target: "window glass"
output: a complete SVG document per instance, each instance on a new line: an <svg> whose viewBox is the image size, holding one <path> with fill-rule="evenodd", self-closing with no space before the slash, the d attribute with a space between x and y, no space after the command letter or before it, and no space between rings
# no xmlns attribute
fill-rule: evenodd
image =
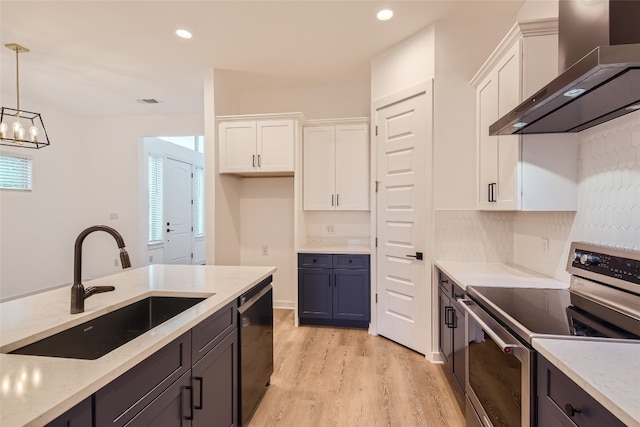
<svg viewBox="0 0 640 427"><path fill-rule="evenodd" d="M149 232L148 243L150 244L163 242L163 157L155 154L149 154Z"/></svg>
<svg viewBox="0 0 640 427"><path fill-rule="evenodd" d="M0 188L4 189L30 191L32 190L32 161L30 158L6 155L0 155Z"/></svg>

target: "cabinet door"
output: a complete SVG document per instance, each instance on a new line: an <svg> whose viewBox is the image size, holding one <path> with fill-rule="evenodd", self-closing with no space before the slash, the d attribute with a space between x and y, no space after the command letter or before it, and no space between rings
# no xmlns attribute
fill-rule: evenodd
<svg viewBox="0 0 640 427"><path fill-rule="evenodd" d="M257 121L257 156L256 163L260 172L294 172L294 146L295 132L293 120L272 120L270 121Z"/></svg>
<svg viewBox="0 0 640 427"><path fill-rule="evenodd" d="M333 269L309 269L305 268L298 270L298 298L299 316L302 318L332 319L332 299Z"/></svg>
<svg viewBox="0 0 640 427"><path fill-rule="evenodd" d="M445 290L440 286L438 294L439 298L439 319L440 341L440 351L446 363L450 363L452 355L452 330L449 326L451 319L451 312L452 308L450 299Z"/></svg>
<svg viewBox="0 0 640 427"><path fill-rule="evenodd" d="M498 152L498 161L497 208L503 210L517 210L520 206L520 136L497 136ZM498 116L501 117L508 113L520 103L521 97L521 82L522 78L521 61L521 46L518 40L500 62L497 68L498 96Z"/></svg>
<svg viewBox="0 0 640 427"><path fill-rule="evenodd" d="M91 398L89 397L75 406L53 421L47 424L45 427L88 427L92 426L92 409Z"/></svg>
<svg viewBox="0 0 640 427"><path fill-rule="evenodd" d="M465 385L466 360L465 355L465 347L466 343L465 330L465 317L464 312L457 308L456 309L456 304L452 304L453 308L453 312L451 315L453 323L452 335L452 346L453 362L452 366L454 376L460 388L460 392L464 395Z"/></svg>
<svg viewBox="0 0 640 427"><path fill-rule="evenodd" d="M336 139L335 154L336 210L369 210L369 166L370 162L369 149L368 127L365 123L360 125L351 125L337 126L335 134Z"/></svg>
<svg viewBox="0 0 640 427"><path fill-rule="evenodd" d="M333 318L347 320L370 321L370 279L368 270L358 270L336 269L334 273L333 306Z"/></svg>
<svg viewBox="0 0 640 427"><path fill-rule="evenodd" d="M223 122L219 123L219 149L220 161L219 168L221 173L252 172L257 171L257 157L256 146L257 138L255 121L246 121L244 122Z"/></svg>
<svg viewBox="0 0 640 427"><path fill-rule="evenodd" d="M336 155L335 126L322 126L320 127L305 127L304 132L304 138L302 142L303 170L303 198L305 210L335 210L336 167L335 162Z"/></svg>
<svg viewBox="0 0 640 427"><path fill-rule="evenodd" d="M190 373L188 372L166 390L125 425L125 427L188 427L192 425L193 410L192 405L192 392L190 378Z"/></svg>
<svg viewBox="0 0 640 427"><path fill-rule="evenodd" d="M498 168L498 136L489 136L489 128L498 118L498 85L495 75L491 75L480 85L477 95L478 121L478 209L491 209L495 208L497 198Z"/></svg>
<svg viewBox="0 0 640 427"><path fill-rule="evenodd" d="M238 425L238 341L237 330L234 330L219 344L199 361L193 368L193 404L194 410L193 427L229 427Z"/></svg>
<svg viewBox="0 0 640 427"><path fill-rule="evenodd" d="M335 178L336 174L335 167L335 126L309 127L304 128L303 151L303 202L305 210L335 210Z"/></svg>

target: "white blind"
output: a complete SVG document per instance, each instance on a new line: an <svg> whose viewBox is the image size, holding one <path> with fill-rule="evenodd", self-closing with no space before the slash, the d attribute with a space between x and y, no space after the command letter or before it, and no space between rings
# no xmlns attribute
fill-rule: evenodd
<svg viewBox="0 0 640 427"><path fill-rule="evenodd" d="M0 155L0 188L4 189L21 190L29 191L32 190L32 163L31 159L17 156Z"/></svg>
<svg viewBox="0 0 640 427"><path fill-rule="evenodd" d="M161 155L151 154L149 156L149 234L148 243L161 243L163 240L163 158Z"/></svg>
<svg viewBox="0 0 640 427"><path fill-rule="evenodd" d="M194 193L193 197L194 203L194 233L195 237L203 237L205 228L204 223L204 168L195 165L194 172L194 176L193 189Z"/></svg>

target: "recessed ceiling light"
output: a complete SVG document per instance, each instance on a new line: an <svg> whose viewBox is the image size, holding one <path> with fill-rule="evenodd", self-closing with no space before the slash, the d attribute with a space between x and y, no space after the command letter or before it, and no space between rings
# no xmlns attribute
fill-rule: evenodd
<svg viewBox="0 0 640 427"><path fill-rule="evenodd" d="M184 39L188 39L192 38L192 33L187 30L183 29L179 29L177 30L176 31L176 35Z"/></svg>
<svg viewBox="0 0 640 427"><path fill-rule="evenodd" d="M391 19L394 15L394 11L391 9L385 8L387 9L382 9L378 11L376 16L378 20L385 21Z"/></svg>

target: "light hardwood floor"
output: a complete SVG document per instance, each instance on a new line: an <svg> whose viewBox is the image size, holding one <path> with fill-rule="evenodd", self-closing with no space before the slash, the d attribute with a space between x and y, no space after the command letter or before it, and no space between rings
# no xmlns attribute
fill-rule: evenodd
<svg viewBox="0 0 640 427"><path fill-rule="evenodd" d="M423 356L381 337L370 336L366 330L305 326L294 328L293 310L274 310L274 371L269 388L247 427L280 426L286 427L371 426L434 426L465 426L464 417L447 382L442 366L429 363Z"/></svg>

